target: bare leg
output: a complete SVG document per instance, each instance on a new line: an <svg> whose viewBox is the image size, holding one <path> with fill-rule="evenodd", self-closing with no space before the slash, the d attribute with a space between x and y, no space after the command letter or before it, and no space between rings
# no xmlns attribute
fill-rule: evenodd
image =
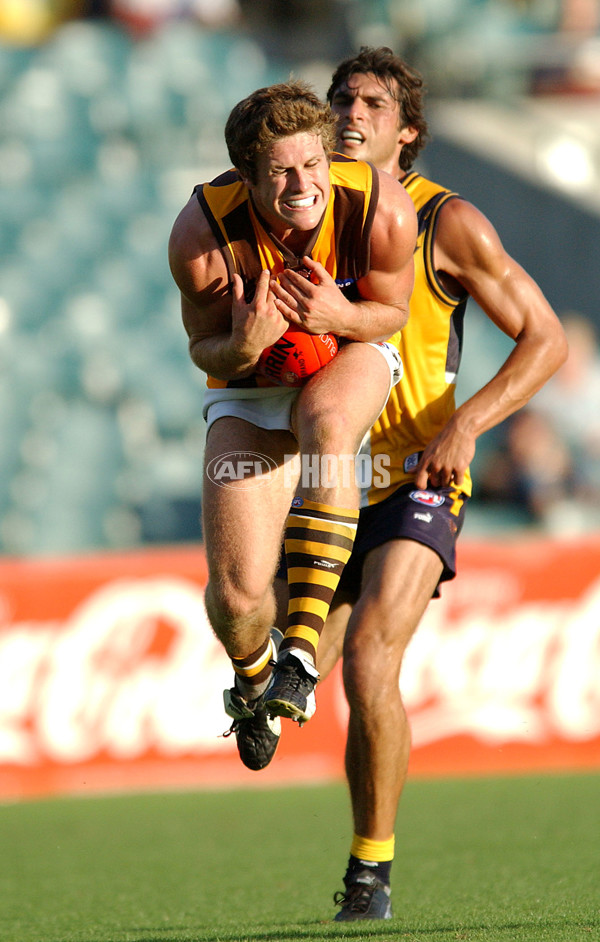
<svg viewBox="0 0 600 942"><path fill-rule="evenodd" d="M290 432L264 430L236 418L221 418L210 428L206 448L206 463L219 456L234 452L253 452L270 455L278 465L260 486L249 486L248 480L233 482L228 486L219 486L206 477L203 492L203 519L209 575L206 597L207 610L213 628L230 657L243 658L256 650L267 637L276 614L272 583L279 556L284 525L294 489L286 482L281 467L284 455L296 453L297 444Z"/></svg>
<svg viewBox="0 0 600 942"><path fill-rule="evenodd" d="M393 836L399 800L406 778L410 748L410 731L399 688L399 676L404 652L430 600L442 570L441 559L429 548L409 540L393 540L370 552L365 562L362 593L349 621L344 649L344 684L350 707L350 716L346 754L346 770L351 796L355 834L374 841L387 841Z"/></svg>
<svg viewBox="0 0 600 942"><path fill-rule="evenodd" d="M344 474L342 463L337 463L339 473L330 480L323 480L321 475L301 477L297 494L311 500L345 508L358 507L358 493L352 462L358 452L364 436L379 416L387 400L390 387L390 370L387 362L379 351L368 344L350 343L342 348L337 357L305 386L295 404L293 420L301 455L342 457L350 466L351 473Z"/></svg>

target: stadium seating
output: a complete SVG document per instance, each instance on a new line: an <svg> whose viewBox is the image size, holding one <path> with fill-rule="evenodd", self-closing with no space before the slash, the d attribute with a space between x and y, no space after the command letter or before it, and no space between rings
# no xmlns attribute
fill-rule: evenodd
<svg viewBox="0 0 600 942"><path fill-rule="evenodd" d="M176 290L168 269L166 249L170 227L193 186L227 164L221 129L230 106L254 88L282 77L270 71L259 48L236 34L203 31L199 26L174 22L147 39L135 41L115 24L76 21L61 26L45 45L29 49L0 46L0 480L0 552L7 554L63 553L148 542L198 539L203 430L201 416L203 379L189 361Z"/></svg>

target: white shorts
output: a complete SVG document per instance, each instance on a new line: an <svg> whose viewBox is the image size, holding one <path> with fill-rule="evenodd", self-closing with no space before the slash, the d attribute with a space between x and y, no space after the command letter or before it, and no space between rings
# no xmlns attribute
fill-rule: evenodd
<svg viewBox="0 0 600 942"><path fill-rule="evenodd" d="M296 388L278 387L207 389L204 395L203 414L207 424L207 431L216 420L222 417L237 417L261 428L291 430L291 413L293 404L300 390Z"/></svg>
<svg viewBox="0 0 600 942"><path fill-rule="evenodd" d="M203 405L203 415L207 424L207 431L218 418L231 416L237 417L261 428L291 430L291 413L294 402L300 391L298 388L278 387L245 388L233 387L205 390ZM397 348L390 343L386 342L368 343L383 355L390 369L390 385L388 395L392 388L401 380L403 373L403 364Z"/></svg>

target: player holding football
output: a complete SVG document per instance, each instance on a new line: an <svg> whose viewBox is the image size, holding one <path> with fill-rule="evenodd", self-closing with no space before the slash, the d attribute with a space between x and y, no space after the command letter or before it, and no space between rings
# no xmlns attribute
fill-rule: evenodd
<svg viewBox="0 0 600 942"><path fill-rule="evenodd" d="M382 342L405 326L414 277L413 254L417 236L416 215L410 199L396 180L364 163L332 158L336 119L305 83L293 82L260 89L233 108L224 135L234 169L197 188L173 225L169 250L171 270L181 292L183 318L194 363L209 375L204 405L207 429L203 502L203 521L209 576L205 600L211 624L232 662L236 683L224 696L241 758L251 768L260 769L271 759L280 731L280 714L305 722L314 712L315 660L318 641L336 585L352 547L358 516L358 489L346 474L325 482L313 478L296 486L283 471L284 459L295 454L355 456L402 370L396 347ZM315 334L333 333L344 342L338 355L299 391L274 385L255 371L262 351L277 341L291 324ZM288 628L273 672L277 644L270 633L276 615L273 585L284 529L287 537L290 593ZM240 468L254 467L247 457L266 456L272 469L258 478L243 476L225 483L209 473L223 457L240 456ZM272 679L267 713L263 694Z"/></svg>
<svg viewBox="0 0 600 942"><path fill-rule="evenodd" d="M386 408L370 433L370 453L390 455L391 487L370 490L361 513L353 553L337 591L319 646L317 666L324 680L343 650L343 678L350 711L345 766L351 795L354 831L343 893L336 894L339 921L391 918L390 882L396 814L407 771L411 736L399 689L399 675L404 652L439 584L455 576L455 547L471 485L469 470L478 437L524 405L566 359L566 345L561 325L534 281L505 251L492 225L477 209L456 194L410 170L427 136L421 77L387 48L367 49L339 64L327 95L338 118L338 150L394 174L403 183L418 213L419 231L410 319L399 340L405 376L392 390ZM490 382L457 409L454 402L455 379L460 360L463 316L469 295L515 344L510 356Z"/></svg>

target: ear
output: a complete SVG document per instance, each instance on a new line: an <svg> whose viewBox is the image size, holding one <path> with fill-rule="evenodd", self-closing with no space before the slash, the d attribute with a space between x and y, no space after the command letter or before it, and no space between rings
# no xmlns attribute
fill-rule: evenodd
<svg viewBox="0 0 600 942"><path fill-rule="evenodd" d="M412 126L405 126L400 129L399 135L398 142L404 145L412 143L417 137L419 133L418 129L417 129Z"/></svg>

